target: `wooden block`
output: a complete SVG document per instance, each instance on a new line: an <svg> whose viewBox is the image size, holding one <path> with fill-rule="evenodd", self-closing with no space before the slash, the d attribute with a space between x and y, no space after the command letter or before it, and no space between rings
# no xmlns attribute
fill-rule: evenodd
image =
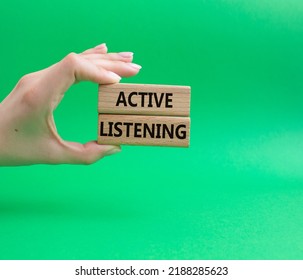
<svg viewBox="0 0 303 280"><path fill-rule="evenodd" d="M123 115L99 114L98 127L98 144L110 144L117 145L121 144L138 145L165 146L172 146L187 147L189 146L190 118L186 117L174 117L131 115Z"/></svg>
<svg viewBox="0 0 303 280"><path fill-rule="evenodd" d="M117 84L105 85L99 85L99 93L98 112L104 114L119 114L142 115L173 116L189 116L190 108L190 86L175 86L146 84L131 84L115 83Z"/></svg>

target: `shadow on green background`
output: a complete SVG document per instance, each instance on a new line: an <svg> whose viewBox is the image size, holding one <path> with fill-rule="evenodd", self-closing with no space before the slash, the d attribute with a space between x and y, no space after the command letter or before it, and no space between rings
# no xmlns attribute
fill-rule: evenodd
<svg viewBox="0 0 303 280"><path fill-rule="evenodd" d="M303 259L303 53L303 5L301 0L281 1L226 0L150 1L53 1L13 1L3 3L0 12L0 58L2 67L0 79L0 94L1 100L8 94L22 75L44 68L56 62L71 51L79 52L105 41L111 51L135 51L135 61L143 66L140 75L121 82L187 85L192 86L191 124L191 148L123 147L123 153L105 159L91 166L37 166L0 169L0 259ZM82 83L70 89L55 114L58 129L64 139L83 142L97 138L97 85Z"/></svg>

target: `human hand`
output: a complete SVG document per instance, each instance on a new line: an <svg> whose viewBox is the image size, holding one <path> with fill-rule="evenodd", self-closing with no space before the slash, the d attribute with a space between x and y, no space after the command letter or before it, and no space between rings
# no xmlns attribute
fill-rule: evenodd
<svg viewBox="0 0 303 280"><path fill-rule="evenodd" d="M54 120L53 112L63 97L68 88L75 83L82 81L90 81L101 84L107 84L119 82L122 77L132 76L138 73L141 66L132 63L133 56L131 52L113 53L107 53L107 48L104 43L94 48L89 49L79 54L71 53L59 62L43 70L25 75L18 83L12 91L0 105L0 165L28 165L41 163L46 164L60 164L64 163L77 164L90 164L106 156L119 152L121 147L109 145L98 145L95 140L84 144L73 142L64 141L58 134Z"/></svg>

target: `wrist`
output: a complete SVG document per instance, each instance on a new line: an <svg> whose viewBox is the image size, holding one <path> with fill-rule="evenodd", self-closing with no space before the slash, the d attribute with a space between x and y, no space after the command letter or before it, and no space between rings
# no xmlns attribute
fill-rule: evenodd
<svg viewBox="0 0 303 280"><path fill-rule="evenodd" d="M12 150L10 146L10 132L8 128L8 118L9 114L8 113L5 109L2 102L1 104L0 102L0 166L4 166L11 165L10 152L8 152Z"/></svg>

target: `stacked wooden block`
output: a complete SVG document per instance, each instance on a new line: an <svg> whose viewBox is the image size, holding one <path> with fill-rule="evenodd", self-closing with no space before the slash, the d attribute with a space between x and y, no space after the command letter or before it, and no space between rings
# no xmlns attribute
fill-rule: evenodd
<svg viewBox="0 0 303 280"><path fill-rule="evenodd" d="M100 85L99 90L98 113L99 111L98 126L98 143L118 145L122 144L135 145L170 146L188 147L190 135L190 87L186 86L151 85L147 84L126 84L119 83L108 85Z"/></svg>

